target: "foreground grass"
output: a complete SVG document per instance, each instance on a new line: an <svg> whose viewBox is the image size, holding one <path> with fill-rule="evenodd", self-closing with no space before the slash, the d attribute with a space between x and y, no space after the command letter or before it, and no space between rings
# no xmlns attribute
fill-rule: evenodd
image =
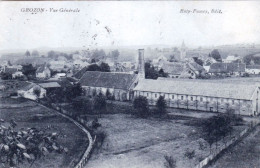
<svg viewBox="0 0 260 168"><path fill-rule="evenodd" d="M177 162L177 167L185 168L198 163L200 159L208 154L209 149L200 150L199 141L206 142L199 138L199 134L194 127L185 125L186 120L165 120L153 118L145 119L138 118L125 114L110 114L108 115L104 115L99 120L99 122L102 126L101 130L104 130L107 136L100 150L94 152L87 166L87 167L94 168L98 167L102 168L104 167L109 168L148 167L159 168L163 167L164 161L164 155L172 156ZM196 155L194 159L190 160L184 157L185 149L193 149L196 151Z"/></svg>
<svg viewBox="0 0 260 168"><path fill-rule="evenodd" d="M256 168L260 166L260 127L258 126L255 131L234 147L228 151L214 163L210 166L208 167L213 168L224 168L222 167L231 168Z"/></svg>
<svg viewBox="0 0 260 168"><path fill-rule="evenodd" d="M35 162L32 167L39 168L53 167L58 168L73 167L74 163L77 163L80 158L86 149L88 145L87 137L85 135L75 124L57 114L53 111L42 107L33 102L22 99L14 99L2 98L0 101L0 117L7 121L13 119L17 122L18 128L22 128L33 127L41 129L46 129L51 132L57 132L60 136L58 139L59 143L70 150L67 154L57 154L53 153ZM29 166L25 164L23 165L19 165L21 168Z"/></svg>

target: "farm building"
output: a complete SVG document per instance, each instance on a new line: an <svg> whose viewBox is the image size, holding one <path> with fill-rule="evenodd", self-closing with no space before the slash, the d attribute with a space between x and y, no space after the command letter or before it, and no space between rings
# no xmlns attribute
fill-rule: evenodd
<svg viewBox="0 0 260 168"><path fill-rule="evenodd" d="M218 74L222 74L233 75L239 76L245 73L246 65L242 63L214 63L210 65L210 69L209 69L208 73L216 75Z"/></svg>
<svg viewBox="0 0 260 168"><path fill-rule="evenodd" d="M46 89L45 89L42 87L34 83L30 83L28 82L25 86L17 90L17 92L18 96L33 100L36 100L38 98L44 98L46 95Z"/></svg>
<svg viewBox="0 0 260 168"><path fill-rule="evenodd" d="M102 93L105 95L108 92L115 97L115 100L125 101L130 100L133 98L132 90L136 85L138 81L138 79L137 74L118 73L112 72L106 72L90 71L86 71L82 77L79 82L82 87L85 91L86 95L90 95Z"/></svg>
<svg viewBox="0 0 260 168"><path fill-rule="evenodd" d="M246 68L246 72L250 74L260 74L260 65L247 65Z"/></svg>
<svg viewBox="0 0 260 168"><path fill-rule="evenodd" d="M167 105L169 107L188 109L217 112L225 112L229 109L234 109L236 114L249 115L258 115L260 111L259 108L259 86L253 83L238 83L240 84L229 83L196 81L180 80L155 80L145 79L140 81L134 89L134 97L143 96L147 97L148 101L150 105L156 105L156 102L160 95L166 99Z"/></svg>

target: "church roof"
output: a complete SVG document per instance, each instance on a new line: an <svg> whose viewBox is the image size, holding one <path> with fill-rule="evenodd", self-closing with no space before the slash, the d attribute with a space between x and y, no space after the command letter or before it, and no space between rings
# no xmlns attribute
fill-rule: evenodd
<svg viewBox="0 0 260 168"><path fill-rule="evenodd" d="M181 94L185 95L204 96L212 97L227 98L238 99L251 100L251 98L253 94L259 85L252 83L241 83L237 84L231 83L223 83L220 81L211 82L197 81L191 80L193 81L183 80L157 80L146 79L139 81L138 85L133 89L137 91L156 92L164 93Z"/></svg>
<svg viewBox="0 0 260 168"><path fill-rule="evenodd" d="M137 74L116 73L112 72L105 72L91 71L87 71L82 77L79 82L81 85L82 86L89 86L98 87L111 88L127 90L129 89L137 77Z"/></svg>

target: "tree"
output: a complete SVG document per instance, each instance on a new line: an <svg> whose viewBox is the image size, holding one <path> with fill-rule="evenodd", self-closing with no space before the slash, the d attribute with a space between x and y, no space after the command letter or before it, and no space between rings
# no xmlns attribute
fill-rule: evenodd
<svg viewBox="0 0 260 168"><path fill-rule="evenodd" d="M113 58L114 62L118 62L118 58L120 54L118 50L113 50L111 53L111 57Z"/></svg>
<svg viewBox="0 0 260 168"><path fill-rule="evenodd" d="M90 100L86 98L76 98L72 100L72 105L75 111L74 112L74 116L76 117L90 112L92 107Z"/></svg>
<svg viewBox="0 0 260 168"><path fill-rule="evenodd" d="M164 155L166 156L164 156L165 160L165 163L164 164L165 168L176 168L177 167L176 164L176 160L171 156Z"/></svg>
<svg viewBox="0 0 260 168"><path fill-rule="evenodd" d="M77 97L82 95L83 91L83 90L80 84L78 83L72 86L69 86L64 88L64 96L69 100L71 100Z"/></svg>
<svg viewBox="0 0 260 168"><path fill-rule="evenodd" d="M243 61L246 65L250 65L252 63L250 62L254 60L254 58L253 54L248 54L250 55L247 55L243 57Z"/></svg>
<svg viewBox="0 0 260 168"><path fill-rule="evenodd" d="M156 103L157 110L161 117L161 114L164 114L166 111L166 102L163 96L160 96Z"/></svg>
<svg viewBox="0 0 260 168"><path fill-rule="evenodd" d="M138 96L140 97L135 98L133 102L134 107L136 110L138 115L142 117L147 117L149 112L148 102L147 98L143 96Z"/></svg>
<svg viewBox="0 0 260 168"><path fill-rule="evenodd" d="M24 75L27 76L28 79L33 79L35 76L36 72L36 68L33 67L32 64L27 64L29 65L24 65L22 66L22 70L21 70Z"/></svg>
<svg viewBox="0 0 260 168"><path fill-rule="evenodd" d="M87 67L87 71L101 71L99 66L96 64L92 64Z"/></svg>
<svg viewBox="0 0 260 168"><path fill-rule="evenodd" d="M106 91L106 97L109 101L110 100L112 99L112 95L109 90L108 88Z"/></svg>
<svg viewBox="0 0 260 168"><path fill-rule="evenodd" d="M103 52L105 51L101 49L101 50L96 49L96 50L93 51L91 58L95 60L95 62L99 62L97 61L104 59L106 56L105 52Z"/></svg>
<svg viewBox="0 0 260 168"><path fill-rule="evenodd" d="M12 79L12 74L8 73L1 73L1 79L4 80L8 80Z"/></svg>
<svg viewBox="0 0 260 168"><path fill-rule="evenodd" d="M100 71L103 72L110 72L110 68L108 64L107 63L103 63L103 61L100 65Z"/></svg>
<svg viewBox="0 0 260 168"><path fill-rule="evenodd" d="M214 49L210 54L210 56L216 60L218 62L222 62L222 59L220 54L218 50L216 49Z"/></svg>
<svg viewBox="0 0 260 168"><path fill-rule="evenodd" d="M168 75L169 74L165 73L163 69L160 69L158 73L159 73L159 77L167 77Z"/></svg>
<svg viewBox="0 0 260 168"><path fill-rule="evenodd" d="M184 154L184 156L190 160L192 160L195 156L195 150L189 151L191 150L187 149L186 150ZM191 165L191 162L190 163Z"/></svg>
<svg viewBox="0 0 260 168"><path fill-rule="evenodd" d="M28 50L25 52L25 56L31 56L30 52Z"/></svg>
<svg viewBox="0 0 260 168"><path fill-rule="evenodd" d="M177 62L176 57L175 59L175 55L170 55L169 62Z"/></svg>
<svg viewBox="0 0 260 168"><path fill-rule="evenodd" d="M232 129L232 115L226 114L220 114L207 119L202 123L202 129L204 133L204 138L209 144L211 149L211 146L215 141L216 143L216 149L217 147L217 141L224 137L229 133L231 133ZM210 153L211 151L210 149Z"/></svg>
<svg viewBox="0 0 260 168"><path fill-rule="evenodd" d="M195 62L200 65L203 66L204 63L203 60L202 60L197 57L193 57L194 61Z"/></svg>
<svg viewBox="0 0 260 168"><path fill-rule="evenodd" d="M52 152L59 153L68 152L68 149L63 147L64 146L59 145L58 141L58 134L55 132L50 133L48 129L42 130L35 128L30 128L26 129L22 128L20 129L14 128L18 125L16 123L13 119L8 123L1 119L0 128L0 162L2 166L7 167L18 167L18 165L26 161L32 165L37 160L47 155Z"/></svg>
<svg viewBox="0 0 260 168"><path fill-rule="evenodd" d="M47 54L49 58L56 59L58 56L56 52L52 50L47 53Z"/></svg>
<svg viewBox="0 0 260 168"><path fill-rule="evenodd" d="M145 65L145 78L148 79L157 79L159 75L159 72L155 70L156 69L152 66L151 65L149 62L146 62Z"/></svg>
<svg viewBox="0 0 260 168"><path fill-rule="evenodd" d="M39 52L37 50L33 50L32 52L32 56L37 57L39 56Z"/></svg>
<svg viewBox="0 0 260 168"><path fill-rule="evenodd" d="M102 111L104 111L106 110L106 100L105 96L101 93L100 93L94 97L93 106L94 110L95 110L100 114L100 118L101 116Z"/></svg>
<svg viewBox="0 0 260 168"><path fill-rule="evenodd" d="M34 87L33 92L36 97L37 100L39 98L41 93L41 89L39 88L35 88Z"/></svg>

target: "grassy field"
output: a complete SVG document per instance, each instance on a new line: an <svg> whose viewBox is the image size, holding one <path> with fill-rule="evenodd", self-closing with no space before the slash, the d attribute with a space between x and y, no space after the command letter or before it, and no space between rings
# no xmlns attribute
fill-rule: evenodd
<svg viewBox="0 0 260 168"><path fill-rule="evenodd" d="M52 168L50 167L57 168L73 167L74 161L76 164L86 149L88 145L87 136L73 123L57 114L52 110L47 109L40 106L33 102L21 99L0 98L0 117L7 121L14 119L17 123L17 129L22 128L33 127L43 129L50 127L48 131L52 132L56 132L60 135L58 140L60 144L69 149L69 152L66 154L57 154L53 153L35 162L32 168ZM29 165L25 164L23 165L19 165L19 167L24 168L29 167Z"/></svg>
<svg viewBox="0 0 260 168"><path fill-rule="evenodd" d="M213 168L256 168L260 167L260 127L258 126L255 131L242 141L233 148L229 150L221 157L211 166L208 167Z"/></svg>
<svg viewBox="0 0 260 168"><path fill-rule="evenodd" d="M199 130L198 126L190 124L195 120L198 121L196 118L184 116L169 120L156 118L141 119L127 114L110 114L104 115L104 113L98 122L102 125L101 129L106 133L107 137L106 137L102 147L98 150L94 151L90 160L87 165L88 168L160 168L164 167L164 155L172 156L177 162L177 168L185 168L194 167L194 165L198 164L200 160L209 154L209 147L205 141L200 137L201 133ZM183 156L187 149L191 150L195 150L195 158L190 160ZM236 129L235 133L241 131L242 127ZM200 143L204 145L204 149L201 148Z"/></svg>

